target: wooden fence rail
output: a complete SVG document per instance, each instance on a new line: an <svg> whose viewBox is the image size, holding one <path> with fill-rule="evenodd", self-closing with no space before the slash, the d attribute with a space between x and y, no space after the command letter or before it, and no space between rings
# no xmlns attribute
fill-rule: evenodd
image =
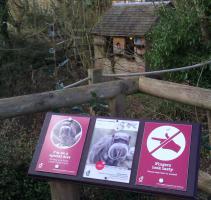
<svg viewBox="0 0 211 200"><path fill-rule="evenodd" d="M41 93L8 98L0 99L0 119L8 118L37 112L40 112L52 109L70 106L72 106L89 102L92 98L91 92L94 92L99 98L106 99L114 98L116 96L120 94L125 94L127 95L135 93L139 91L155 96L171 100L178 102L203 108L211 111L211 90L185 85L143 77L140 77L139 83L137 78L121 80L106 82L73 88L69 88L65 89Z"/></svg>
<svg viewBox="0 0 211 200"><path fill-rule="evenodd" d="M140 77L139 82L139 90L148 94L166 99L186 104L206 109L211 110L211 90L197 87L194 87L186 85L170 82L158 80L142 77Z"/></svg>
<svg viewBox="0 0 211 200"><path fill-rule="evenodd" d="M27 95L15 97L10 98L0 99L0 119L8 118L32 113L45 111L57 108L68 107L85 103L89 102L93 98L91 93L96 93L97 96L102 99L108 99L113 98L118 95L122 93L126 94L130 94L138 92L138 79L132 79L130 80L121 80L101 83L73 88L68 88L66 89L47 92L36 94Z"/></svg>

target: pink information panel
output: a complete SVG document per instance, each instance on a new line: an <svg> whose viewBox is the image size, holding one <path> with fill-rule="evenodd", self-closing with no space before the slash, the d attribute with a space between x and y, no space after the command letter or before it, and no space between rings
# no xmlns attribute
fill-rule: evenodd
<svg viewBox="0 0 211 200"><path fill-rule="evenodd" d="M52 115L49 123L47 131L41 151L38 160L35 171L72 175L76 176L78 170L84 144L86 137L90 119L89 117L83 117L67 115Z"/></svg>
<svg viewBox="0 0 211 200"><path fill-rule="evenodd" d="M137 175L136 180L136 185L150 186L156 188L164 188L183 191L187 191L187 185L189 162L191 140L192 126L188 125L168 123L146 122L145 125L141 148L141 151L139 159Z"/></svg>

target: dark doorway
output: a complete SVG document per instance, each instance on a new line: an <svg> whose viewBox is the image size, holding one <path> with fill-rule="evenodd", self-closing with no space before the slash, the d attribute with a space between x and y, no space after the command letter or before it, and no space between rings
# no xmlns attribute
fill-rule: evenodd
<svg viewBox="0 0 211 200"><path fill-rule="evenodd" d="M125 54L130 55L134 55L134 42L132 38L126 38L126 43Z"/></svg>

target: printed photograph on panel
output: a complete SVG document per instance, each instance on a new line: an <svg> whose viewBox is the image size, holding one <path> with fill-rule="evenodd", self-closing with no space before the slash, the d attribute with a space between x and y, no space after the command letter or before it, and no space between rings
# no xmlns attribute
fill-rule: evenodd
<svg viewBox="0 0 211 200"><path fill-rule="evenodd" d="M80 139L82 134L82 130L81 126L79 122L72 119L73 118L68 118L57 123L54 127L51 133L51 140L53 144L54 145L59 148L69 148L76 144Z"/></svg>
<svg viewBox="0 0 211 200"><path fill-rule="evenodd" d="M124 120L108 119L104 119L98 118L95 125L91 143L87 160L84 172L84 177L89 178L112 181L120 182L129 183L134 154L138 130L139 128L139 122L137 121Z"/></svg>

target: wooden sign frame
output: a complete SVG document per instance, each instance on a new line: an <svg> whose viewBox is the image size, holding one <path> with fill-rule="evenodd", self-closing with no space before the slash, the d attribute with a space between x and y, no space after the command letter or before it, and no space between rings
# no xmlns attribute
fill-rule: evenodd
<svg viewBox="0 0 211 200"><path fill-rule="evenodd" d="M49 179L69 181L73 183L78 183L95 185L105 187L109 187L113 189L129 190L130 191L152 193L156 194L169 195L173 195L179 197L188 199L192 199L196 196L198 176L199 164L199 153L201 130L201 125L194 123L172 122L163 121L131 119L107 117L94 117L77 115L67 114L47 113L41 132L41 134L31 163L28 174L35 177L49 180ZM143 137L145 125L147 123L162 123L167 124L188 125L192 126L191 141L189 153L189 165L187 177L187 186L185 191L172 189L140 185L136 184L137 177L137 173L139 162ZM116 181L101 180L90 178L84 178L83 176L85 167L89 152L91 142L96 121L96 119L126 120L133 121L139 121L139 127L136 140L135 149L132 166L130 179L129 183L116 182ZM52 173L40 171L37 171L36 168L43 146L48 128L52 116L57 116L86 117L90 117L90 121L80 161L77 173L76 175L71 175L56 173Z"/></svg>

